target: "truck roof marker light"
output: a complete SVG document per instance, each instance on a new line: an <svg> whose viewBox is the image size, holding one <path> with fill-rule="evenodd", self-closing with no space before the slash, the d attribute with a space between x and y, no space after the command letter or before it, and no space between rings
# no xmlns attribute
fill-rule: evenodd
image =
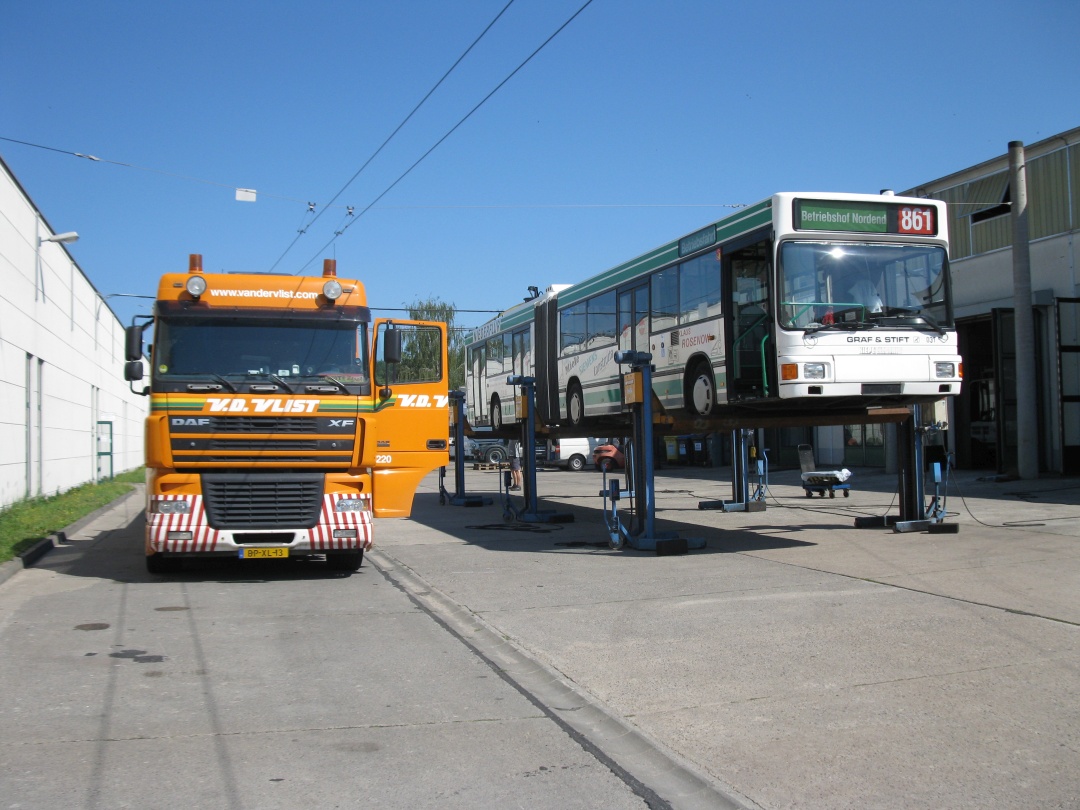
<svg viewBox="0 0 1080 810"><path fill-rule="evenodd" d="M323 294L329 301L334 302L341 296L343 291L341 285L336 279L336 259L325 259L323 269L323 277L327 279L323 286Z"/></svg>
<svg viewBox="0 0 1080 810"><path fill-rule="evenodd" d="M205 292L207 285L205 278L203 278L202 259L201 254L189 254L189 277L186 281L185 288L192 297L197 299Z"/></svg>

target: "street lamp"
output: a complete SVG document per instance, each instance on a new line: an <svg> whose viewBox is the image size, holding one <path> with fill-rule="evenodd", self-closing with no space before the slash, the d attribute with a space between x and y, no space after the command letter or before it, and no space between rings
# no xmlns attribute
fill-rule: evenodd
<svg viewBox="0 0 1080 810"><path fill-rule="evenodd" d="M79 234L73 231L71 232L66 232L46 237L39 237L38 241L39 245L46 242L52 242L66 244L70 244L79 240Z"/></svg>
<svg viewBox="0 0 1080 810"><path fill-rule="evenodd" d="M76 242L79 238L79 233L72 231L44 237L38 236L37 241L36 260L35 301L38 301L38 290L40 286L42 301L45 295L43 271L41 265L41 257L40 248L43 243L50 242L64 244L70 244Z"/></svg>

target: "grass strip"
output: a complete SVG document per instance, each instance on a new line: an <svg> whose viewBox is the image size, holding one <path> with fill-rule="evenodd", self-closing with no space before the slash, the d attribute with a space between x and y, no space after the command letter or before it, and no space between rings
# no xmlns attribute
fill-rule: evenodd
<svg viewBox="0 0 1080 810"><path fill-rule="evenodd" d="M0 511L0 562L8 561L30 548L43 538L70 525L90 513L130 491L132 483L143 483L145 475L144 469L140 467L117 476L112 479L95 483L86 483L61 494L21 500Z"/></svg>

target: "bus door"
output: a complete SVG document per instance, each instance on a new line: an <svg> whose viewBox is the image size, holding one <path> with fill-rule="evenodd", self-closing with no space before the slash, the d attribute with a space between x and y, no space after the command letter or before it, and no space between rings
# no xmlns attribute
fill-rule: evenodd
<svg viewBox="0 0 1080 810"><path fill-rule="evenodd" d="M620 351L647 351L649 346L649 329L648 284L643 284L636 287L620 291L618 298L618 347Z"/></svg>
<svg viewBox="0 0 1080 810"><path fill-rule="evenodd" d="M532 376L530 329L526 328L513 332L512 337L512 354L509 374L521 376ZM514 418L519 422L525 419L526 412L518 407L519 396L515 396Z"/></svg>
<svg viewBox="0 0 1080 810"><path fill-rule="evenodd" d="M486 377L486 341L480 341L468 350L469 354L468 360L469 364L471 383L467 391L467 417L473 426L487 424L488 404Z"/></svg>
<svg viewBox="0 0 1080 810"><path fill-rule="evenodd" d="M727 298L729 302L727 324L728 336L727 372L728 394L730 400L758 399L777 395L775 360L775 344L772 338L772 326L769 279L771 267L771 240L764 239L748 245L733 248L725 247L723 255L723 274Z"/></svg>
<svg viewBox="0 0 1080 810"><path fill-rule="evenodd" d="M649 351L650 344L649 335L650 328L649 309L649 289L647 283L620 291L618 295L617 309L618 351ZM620 387L623 380L620 376Z"/></svg>

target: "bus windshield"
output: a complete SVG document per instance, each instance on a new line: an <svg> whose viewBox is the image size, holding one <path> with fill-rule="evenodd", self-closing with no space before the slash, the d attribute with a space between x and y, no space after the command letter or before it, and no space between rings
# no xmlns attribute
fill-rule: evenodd
<svg viewBox="0 0 1080 810"><path fill-rule="evenodd" d="M159 317L156 326L153 372L156 380L189 381L193 379L224 378L231 382L262 378L301 379L332 379L348 385L366 385L368 381L367 324L349 320L317 321L310 319L237 318L233 319L177 317Z"/></svg>
<svg viewBox="0 0 1080 810"><path fill-rule="evenodd" d="M786 329L857 328L880 326L940 329L951 325L951 309L947 295L946 250L942 246L870 243L787 241L781 245L779 267L779 319L781 327Z"/></svg>

